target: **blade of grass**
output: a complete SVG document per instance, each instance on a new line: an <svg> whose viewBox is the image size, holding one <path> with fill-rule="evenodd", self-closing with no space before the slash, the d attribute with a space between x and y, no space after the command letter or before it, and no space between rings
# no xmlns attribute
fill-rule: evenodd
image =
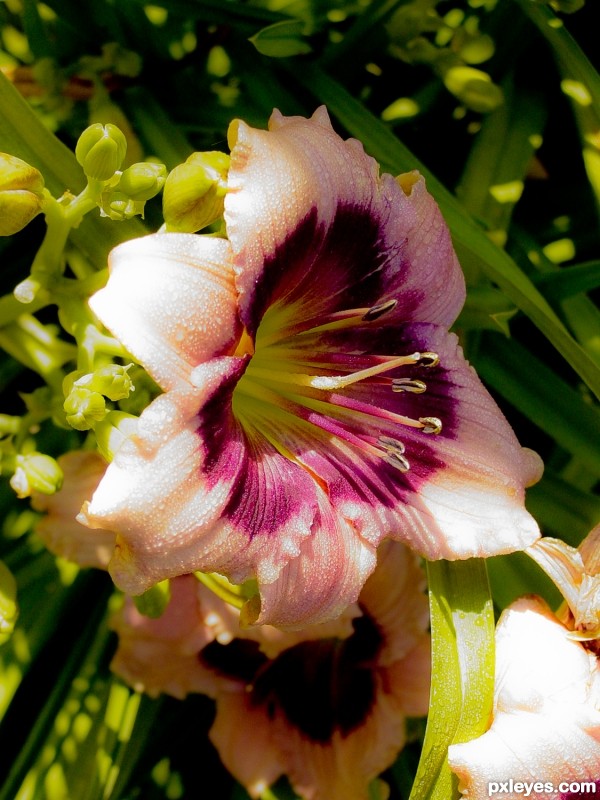
<svg viewBox="0 0 600 800"><path fill-rule="evenodd" d="M589 261L582 263L562 268L550 273L542 273L533 276L532 280L551 302L556 302L578 294L600 288L600 261Z"/></svg>
<svg viewBox="0 0 600 800"><path fill-rule="evenodd" d="M549 435L568 452L575 456L596 475L600 477L600 440L596 434L600 429L600 410L595 406L586 403L579 393L556 375L553 371L517 342L494 334L482 333L482 346L473 355L474 365L483 379L535 425Z"/></svg>
<svg viewBox="0 0 600 800"><path fill-rule="evenodd" d="M467 741L485 732L492 706L494 675L494 615L487 577L485 561L477 558L462 562L431 562L427 564L431 618L432 646L432 679L430 708L422 754L409 800L451 800L458 797L457 780L447 765L447 750L450 744Z"/></svg>

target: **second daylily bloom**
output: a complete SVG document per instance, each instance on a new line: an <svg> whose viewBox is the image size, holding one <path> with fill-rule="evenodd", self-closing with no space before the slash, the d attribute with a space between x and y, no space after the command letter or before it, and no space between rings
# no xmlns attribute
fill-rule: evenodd
<svg viewBox="0 0 600 800"><path fill-rule="evenodd" d="M109 284L89 301L95 313L166 392L142 413L137 432L122 445L83 516L87 524L117 531L117 546L109 569L119 587L138 594L159 580L197 570L221 572L237 583L256 577L261 596L247 608L246 620L294 626L333 617L354 601L375 564L375 549L386 536L401 540L429 559L485 556L527 547L540 535L523 505L524 487L540 476L540 459L520 447L512 430L464 358L455 336L447 332L464 302L464 281L442 216L419 175L379 176L377 166L356 140L343 141L333 130L323 108L310 119L273 114L267 132L236 122L230 127L231 162L225 216L228 239L181 234L159 234L129 242L112 251Z"/></svg>
<svg viewBox="0 0 600 800"><path fill-rule="evenodd" d="M287 774L297 794L305 800L367 800L369 783L393 762L406 740L406 716L423 716L428 708L430 673L427 597L424 592L425 578L416 556L399 543L385 542L380 551L380 563L363 588L358 603L343 619L287 633L265 626L239 629L239 615L189 575L171 580L172 598L161 619L140 618L129 597L114 623L120 640L112 668L129 682L153 695L161 691L180 697L189 692L203 692L216 698L216 717L209 734L225 765L255 799L283 774Z"/></svg>
<svg viewBox="0 0 600 800"><path fill-rule="evenodd" d="M450 746L449 765L460 776L459 788L468 800L483 800L496 795L507 800L521 800L525 795L532 800L568 800L593 796L600 788L600 674L597 657L582 644L570 638L568 631L541 600L535 597L519 599L503 612L496 631L496 680L493 716L489 730L475 740Z"/></svg>

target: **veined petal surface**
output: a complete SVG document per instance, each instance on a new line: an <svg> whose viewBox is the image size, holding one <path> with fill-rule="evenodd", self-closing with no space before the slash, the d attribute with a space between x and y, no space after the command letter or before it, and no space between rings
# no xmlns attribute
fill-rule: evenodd
<svg viewBox="0 0 600 800"><path fill-rule="evenodd" d="M106 286L91 298L90 306L99 318L145 368L163 389L173 388L188 380L193 367L213 357L227 353L239 336L236 297L230 260L230 245L226 240L183 234L155 234L126 242L112 250L109 259L110 278Z"/></svg>
<svg viewBox="0 0 600 800"><path fill-rule="evenodd" d="M157 235L117 248L108 285L91 302L95 311L167 391L143 413L137 434L122 446L84 515L89 525L115 530L119 537L110 569L119 587L137 594L161 579L196 570L221 572L234 582L257 578L261 599L248 607L248 621L296 627L333 618L354 601L375 564L375 550L385 537L400 539L428 558L468 558L526 548L540 533L523 506L524 487L540 476L540 459L522 450L512 430L464 358L449 328L464 301L464 282L442 217L419 175L379 176L377 166L356 141L342 141L322 108L310 119L273 115L268 132L255 130L238 121L231 128L232 157L225 213L229 241L179 234ZM136 297L132 288L143 280L146 263L152 278ZM167 317L161 316L161 291L168 302Z"/></svg>

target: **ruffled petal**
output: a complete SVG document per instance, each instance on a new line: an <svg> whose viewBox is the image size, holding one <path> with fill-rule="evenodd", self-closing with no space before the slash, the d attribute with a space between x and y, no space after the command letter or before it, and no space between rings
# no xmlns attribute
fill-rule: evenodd
<svg viewBox="0 0 600 800"><path fill-rule="evenodd" d="M37 492L32 495L32 508L47 514L35 525L35 530L45 544L54 554L75 562L83 567L91 566L106 569L115 545L115 535L113 531L100 529L92 530L75 520L83 503L90 499L107 469L107 464L98 453L90 451L72 451L59 457L58 462L64 474L64 481L60 490L52 495L45 495Z"/></svg>
<svg viewBox="0 0 600 800"><path fill-rule="evenodd" d="M290 781L297 794L306 800L364 800L368 795L368 784L394 761L405 742L405 718L399 700L387 690L385 674L377 674L376 679L376 701L368 717L360 727L345 735L338 730L334 731L330 741L322 743L310 739L295 727L290 725L280 712L273 721L274 739Z"/></svg>
<svg viewBox="0 0 600 800"><path fill-rule="evenodd" d="M117 533L116 548L108 568L117 585L129 594L140 594L161 580L201 569L219 559L221 553L244 548L248 541L244 536L226 543L227 531L216 526L229 497L236 474L224 476L209 485L202 471L204 453L197 432L198 398L190 395L180 395L173 391L157 398L140 416L137 433L124 441L90 502L83 507L79 520L90 527L105 527ZM233 366L228 362L219 366L213 364L215 381L222 380L222 371Z"/></svg>
<svg viewBox="0 0 600 800"><path fill-rule="evenodd" d="M403 659L425 640L428 648L429 605L425 591L426 587L425 575L417 556L402 544L388 540L380 545L377 552L377 567L365 584L360 596L360 604L372 618L376 620L383 637L383 645L378 657L378 663L387 666ZM425 675L428 682L426 668ZM426 713L427 706L422 713Z"/></svg>
<svg viewBox="0 0 600 800"><path fill-rule="evenodd" d="M229 244L226 240L185 234L155 234L124 243L113 250L109 258L110 276L107 285L90 299L91 308L104 325L119 339L138 362L142 364L163 389L169 389L189 380L190 372L194 367L210 358L228 353L240 334Z"/></svg>
<svg viewBox="0 0 600 800"><path fill-rule="evenodd" d="M596 780L600 772L600 720L599 673L596 658L568 636L568 632L541 601L535 598L525 598L515 603L504 612L498 624L496 643L496 683L493 719L490 729L478 739L449 747L449 764L459 776L461 792L472 800L482 800L489 797L489 781L507 782L547 783L553 785L553 791L544 786L530 791L529 796L535 800L559 800L567 790L558 788L562 782ZM523 796L523 792L510 790L502 795L513 800Z"/></svg>
<svg viewBox="0 0 600 800"><path fill-rule="evenodd" d="M210 670L203 666L198 658L198 652L213 639L210 627L204 624L205 611L202 607L198 581L192 576L183 576L171 581L171 599L163 614L158 619L151 619L139 614L130 598L126 598L124 606L112 619L112 626L119 636L119 646L111 664L111 669L138 691L144 691L152 697L164 692L180 699L192 692L198 692L214 696L219 682Z"/></svg>
<svg viewBox="0 0 600 800"><path fill-rule="evenodd" d="M299 554L287 562L274 582L267 582L263 577L263 564L258 562L256 568L259 583L261 600L259 615L250 621L260 624L267 622L273 625L296 627L301 627L313 621L335 619L351 604L355 602L365 581L375 566L376 560L374 548L358 536L354 527L334 512L328 497L318 490L319 509L309 537L302 541Z"/></svg>
<svg viewBox="0 0 600 800"><path fill-rule="evenodd" d="M217 749L223 763L229 771L246 789L252 798L259 798L269 786L283 774L284 769L273 741L273 732L271 722L262 708L254 706L249 700L249 696L244 687L240 686L235 690L220 692L217 698L217 711L214 723L209 732L209 737Z"/></svg>
<svg viewBox="0 0 600 800"><path fill-rule="evenodd" d="M232 153L229 181L230 191L225 200L225 219L234 251L242 319L253 334L267 307L282 303L292 308L294 325L339 310L373 306L394 297L398 302L392 316L400 320L425 320L449 325L455 318L464 300L464 281L453 250L448 230L434 201L427 195L423 180L416 175L402 181L406 191L389 175L379 176L377 163L365 154L361 144L355 140L342 141L332 128L325 108L320 108L310 120L273 114L267 131L253 129L238 120L233 124L229 135Z"/></svg>

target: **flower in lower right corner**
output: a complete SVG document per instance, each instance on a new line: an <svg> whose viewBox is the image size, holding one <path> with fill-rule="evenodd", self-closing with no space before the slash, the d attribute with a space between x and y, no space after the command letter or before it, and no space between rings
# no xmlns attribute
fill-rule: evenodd
<svg viewBox="0 0 600 800"><path fill-rule="evenodd" d="M598 658L590 647L571 637L570 632L538 597L526 597L517 601L504 611L499 621L496 634L496 683L492 720L488 731L475 740L449 747L449 766L459 777L459 787L464 798L480 800L498 795L507 800L520 800L526 793L530 800L563 800L583 796L586 786L590 793L600 790L600 673Z"/></svg>

